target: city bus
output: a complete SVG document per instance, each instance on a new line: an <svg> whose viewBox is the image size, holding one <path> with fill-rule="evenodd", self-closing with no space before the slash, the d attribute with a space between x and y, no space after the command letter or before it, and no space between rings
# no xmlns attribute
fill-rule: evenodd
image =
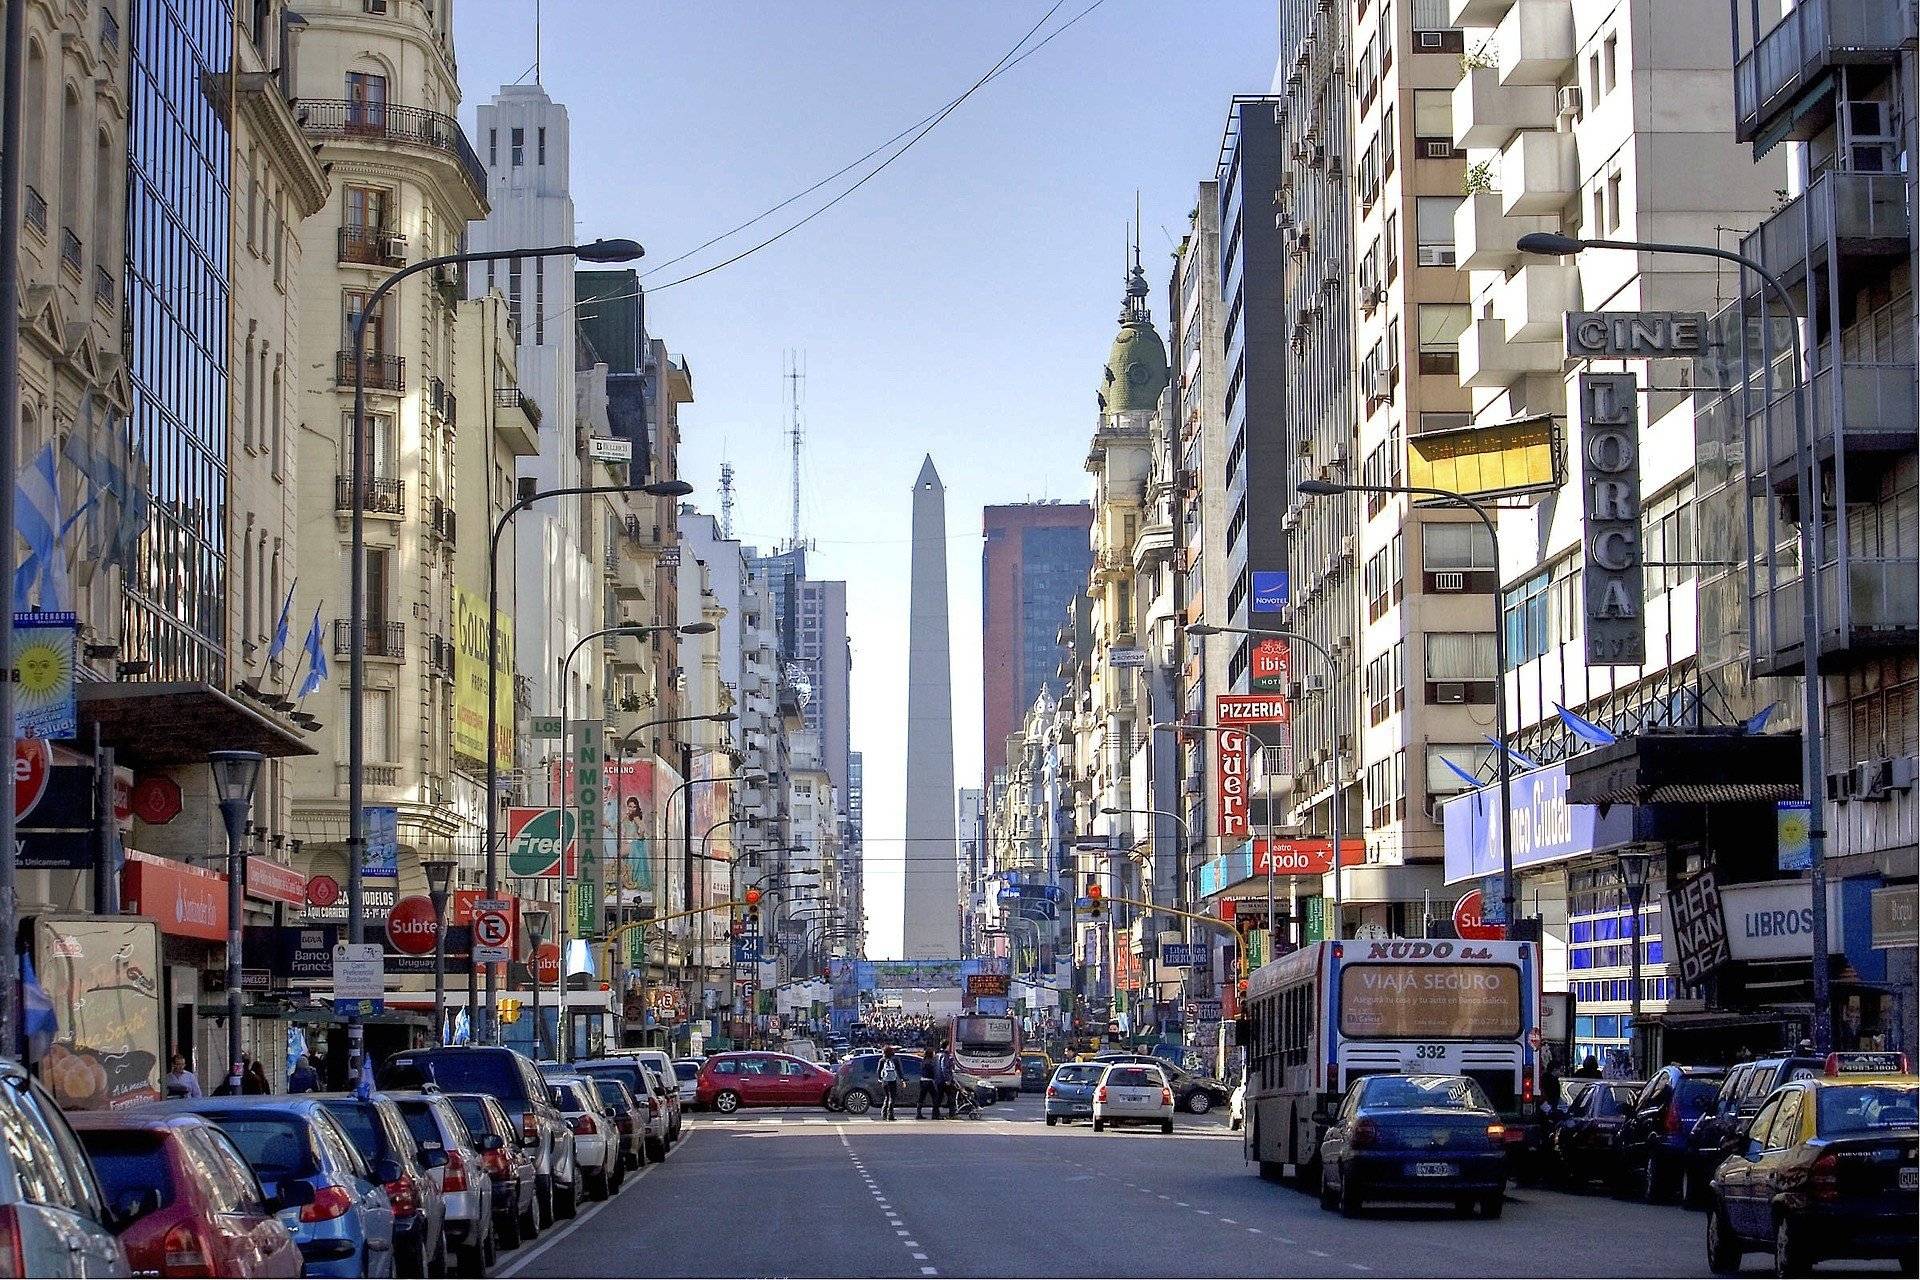
<svg viewBox="0 0 1920 1280"><path fill-rule="evenodd" d="M1020 1034L1016 1019L1006 1015L963 1014L955 1015L950 1024L949 1043L960 1074L994 1088L1003 1099L1016 1096L1021 1089Z"/></svg>
<svg viewBox="0 0 1920 1280"><path fill-rule="evenodd" d="M1324 1116L1336 1108L1351 1082L1367 1075L1405 1073L1461 1075L1475 1079L1503 1116L1518 1117L1533 1111L1540 1086L1539 1036L1541 980L1537 945L1531 942L1391 938L1321 942L1264 965L1250 976L1239 1033L1247 1054L1244 1139L1246 1157L1268 1179L1291 1173L1309 1182L1315 1177Z"/></svg>

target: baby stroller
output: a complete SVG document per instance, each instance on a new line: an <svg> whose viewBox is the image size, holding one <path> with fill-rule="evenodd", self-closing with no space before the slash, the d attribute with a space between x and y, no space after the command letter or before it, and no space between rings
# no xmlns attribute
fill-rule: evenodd
<svg viewBox="0 0 1920 1280"><path fill-rule="evenodd" d="M956 1082L956 1117L962 1119L979 1119L984 1108L992 1105L997 1101L998 1093L994 1087L969 1081L963 1078Z"/></svg>

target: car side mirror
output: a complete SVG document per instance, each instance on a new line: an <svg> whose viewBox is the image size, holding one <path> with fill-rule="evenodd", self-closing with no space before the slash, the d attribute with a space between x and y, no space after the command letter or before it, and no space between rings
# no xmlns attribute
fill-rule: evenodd
<svg viewBox="0 0 1920 1280"><path fill-rule="evenodd" d="M448 1163L448 1156L445 1150L438 1144L429 1143L422 1146L419 1153L420 1162L426 1169L435 1169L445 1167Z"/></svg>
<svg viewBox="0 0 1920 1280"><path fill-rule="evenodd" d="M286 1179L278 1183L274 1194L270 1199L270 1207L275 1211L304 1207L314 1202L317 1194L316 1187L309 1181L298 1179Z"/></svg>
<svg viewBox="0 0 1920 1280"><path fill-rule="evenodd" d="M390 1157L375 1161L371 1167L371 1180L382 1185L396 1181L403 1175L403 1168L397 1160Z"/></svg>
<svg viewBox="0 0 1920 1280"><path fill-rule="evenodd" d="M1747 1138L1742 1147L1742 1155L1749 1160L1758 1160L1764 1148L1761 1140L1754 1138Z"/></svg>
<svg viewBox="0 0 1920 1280"><path fill-rule="evenodd" d="M477 1150L484 1153L504 1150L504 1140L499 1134L482 1134L477 1140L475 1145Z"/></svg>

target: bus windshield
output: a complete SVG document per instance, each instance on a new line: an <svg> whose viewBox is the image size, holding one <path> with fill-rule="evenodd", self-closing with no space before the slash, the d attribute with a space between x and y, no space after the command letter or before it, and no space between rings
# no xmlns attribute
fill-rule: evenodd
<svg viewBox="0 0 1920 1280"><path fill-rule="evenodd" d="M1010 1048L1014 1041L1014 1023L1010 1017L975 1016L971 1015L956 1018L953 1025L954 1044L960 1049L996 1050Z"/></svg>
<svg viewBox="0 0 1920 1280"><path fill-rule="evenodd" d="M1359 1039L1514 1039L1521 1034L1521 973L1515 966L1474 964L1348 964L1340 970L1340 1031L1347 1037Z"/></svg>

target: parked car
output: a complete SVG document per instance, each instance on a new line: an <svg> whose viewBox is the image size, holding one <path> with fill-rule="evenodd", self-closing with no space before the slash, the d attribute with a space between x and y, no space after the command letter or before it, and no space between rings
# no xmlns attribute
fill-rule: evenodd
<svg viewBox="0 0 1920 1280"><path fill-rule="evenodd" d="M1827 1258L1896 1258L1904 1275L1920 1274L1920 1244L1915 1229L1916 1196L1920 1194L1920 1077L1907 1074L1904 1054L1834 1054L1820 1078L1794 1080L1775 1090L1743 1132L1740 1148L1721 1164L1711 1179L1707 1239L1708 1266L1717 1275L1737 1274L1745 1252L1772 1249L1777 1276L1800 1276Z"/></svg>
<svg viewBox="0 0 1920 1280"><path fill-rule="evenodd" d="M496 1237L501 1248L514 1249L538 1235L537 1162L534 1154L520 1142L518 1132L506 1112L495 1099L481 1094L448 1094L446 1098L460 1116L474 1142L492 1186L492 1203Z"/></svg>
<svg viewBox="0 0 1920 1280"><path fill-rule="evenodd" d="M375 1094L363 1099L354 1094L315 1095L365 1158L371 1161L392 1161L399 1167L396 1176L383 1181L394 1212L394 1251L397 1274L422 1278L446 1274L448 1255L445 1199L430 1172L428 1155L420 1151L396 1104L385 1094ZM432 1163L444 1162L445 1153L433 1153Z"/></svg>
<svg viewBox="0 0 1920 1280"><path fill-rule="evenodd" d="M603 1108L592 1080L584 1075L551 1074L547 1077L551 1100L568 1120L575 1137L575 1157L582 1176L584 1190L591 1200L605 1200L611 1195L625 1173L620 1151L620 1138L614 1120Z"/></svg>
<svg viewBox="0 0 1920 1280"><path fill-rule="evenodd" d="M877 1071L882 1057L880 1053L858 1053L838 1064L824 1104L831 1110L843 1110L852 1115L860 1115L879 1105L883 1097ZM916 1056L896 1054L894 1061L900 1075L899 1098L910 1103L917 1093L922 1061Z"/></svg>
<svg viewBox="0 0 1920 1280"><path fill-rule="evenodd" d="M394 1207L385 1188L400 1177L404 1169L395 1159L365 1157L320 1099L312 1095L283 1098L266 1095L167 1101L149 1109L165 1113L198 1115L217 1125L230 1138L251 1167L267 1196L283 1205L277 1215L292 1232L308 1277L389 1277L394 1275ZM310 1201L300 1183L313 1189Z"/></svg>
<svg viewBox="0 0 1920 1280"><path fill-rule="evenodd" d="M1669 1065L1654 1073L1644 1085L1625 1121L1622 1136L1622 1176L1649 1204L1671 1200L1686 1159L1688 1138L1698 1120L1713 1106L1726 1072L1724 1068Z"/></svg>
<svg viewBox="0 0 1920 1280"><path fill-rule="evenodd" d="M93 1165L108 1204L140 1205L140 1213L120 1230L120 1245L132 1270L146 1276L299 1277L303 1260L289 1228L275 1215L284 1204L267 1196L244 1156L218 1127L198 1116L158 1114L137 1108L129 1110L76 1112L69 1117ZM289 1182L280 1189L297 1205L308 1193Z"/></svg>
<svg viewBox="0 0 1920 1280"><path fill-rule="evenodd" d="M1549 1136L1551 1171L1565 1185L1581 1189L1595 1181L1611 1185L1619 1183L1624 1162L1623 1141L1626 1120L1644 1084L1640 1083L1598 1081L1580 1091L1556 1122Z"/></svg>
<svg viewBox="0 0 1920 1280"><path fill-rule="evenodd" d="M1194 1114L1205 1114L1214 1107L1229 1104L1232 1091L1223 1081L1195 1074L1161 1057L1145 1054L1109 1052L1096 1055L1093 1061L1105 1063L1128 1063L1157 1066L1162 1070L1174 1095L1176 1108Z"/></svg>
<svg viewBox="0 0 1920 1280"><path fill-rule="evenodd" d="M78 1139L49 1092L14 1060L0 1057L0 1122L7 1134L0 1146L0 1270L16 1276L130 1276L129 1262L115 1231L137 1218L147 1205L130 1197L117 1204L109 1198Z"/></svg>
<svg viewBox="0 0 1920 1280"><path fill-rule="evenodd" d="M1174 1094L1167 1080L1164 1065L1120 1062L1104 1064L1094 1089L1091 1115L1092 1127L1097 1132L1107 1127L1125 1124L1157 1125L1164 1134L1173 1132Z"/></svg>
<svg viewBox="0 0 1920 1280"><path fill-rule="evenodd" d="M697 1080L702 1060L695 1059L679 1059L672 1063L675 1079L677 1097L682 1106L683 1111L694 1107L697 1093Z"/></svg>
<svg viewBox="0 0 1920 1280"><path fill-rule="evenodd" d="M463 1120L444 1094L436 1089L429 1092L392 1092L385 1095L395 1104L413 1137L430 1180L436 1182L443 1201L447 1247L458 1257L458 1269L465 1274L482 1275L498 1257L492 1202L492 1180L481 1166L481 1156Z"/></svg>
<svg viewBox="0 0 1920 1280"><path fill-rule="evenodd" d="M1451 1200L1464 1217L1478 1207L1487 1218L1500 1216L1504 1203L1506 1171L1505 1126L1478 1083L1468 1077L1433 1075L1376 1075L1354 1082L1327 1124L1321 1147L1321 1207L1357 1217L1368 1199Z"/></svg>
<svg viewBox="0 0 1920 1280"><path fill-rule="evenodd" d="M696 1096L700 1104L729 1115L743 1107L770 1106L780 1107L825 1105L828 1093L837 1080L834 1074L810 1062L784 1054L753 1052L730 1052L713 1055L704 1063L698 1080Z"/></svg>
<svg viewBox="0 0 1920 1280"><path fill-rule="evenodd" d="M623 1169L639 1169L647 1163L648 1105L637 1100L622 1081L605 1078L591 1078L602 1104L614 1121L620 1139L619 1146L620 1158ZM650 1099L656 1118L659 1114L658 1099Z"/></svg>
<svg viewBox="0 0 1920 1280"><path fill-rule="evenodd" d="M516 1127L522 1144L536 1154L539 1218L542 1229L557 1217L572 1218L578 1203L578 1178L574 1162L572 1130L552 1103L544 1081L532 1061L516 1051L499 1046L460 1046L407 1050L390 1056L380 1070L379 1083L383 1088L414 1089L430 1082L446 1093L481 1092L498 1100Z"/></svg>
<svg viewBox="0 0 1920 1280"><path fill-rule="evenodd" d="M1093 1115L1093 1096L1106 1067L1096 1063L1067 1062L1057 1067L1047 1085L1043 1103L1045 1122L1050 1126L1060 1122L1081 1119L1091 1120Z"/></svg>
<svg viewBox="0 0 1920 1280"><path fill-rule="evenodd" d="M597 1078L607 1076L623 1080L636 1098L659 1097L665 1120L665 1137L650 1145L650 1158L663 1161L680 1136L682 1127L682 1107L672 1060L663 1051L636 1049L621 1055L580 1060L570 1065L571 1069ZM640 1073L641 1066L652 1072L653 1080L643 1079Z"/></svg>
<svg viewBox="0 0 1920 1280"><path fill-rule="evenodd" d="M1732 1068L1722 1082L1712 1104L1702 1115L1689 1133L1682 1165L1680 1191L1682 1203L1696 1208L1705 1206L1711 1176L1720 1163L1740 1147L1745 1128L1775 1089L1792 1080L1818 1077L1824 1073L1824 1059L1808 1055L1777 1055L1742 1063Z"/></svg>

